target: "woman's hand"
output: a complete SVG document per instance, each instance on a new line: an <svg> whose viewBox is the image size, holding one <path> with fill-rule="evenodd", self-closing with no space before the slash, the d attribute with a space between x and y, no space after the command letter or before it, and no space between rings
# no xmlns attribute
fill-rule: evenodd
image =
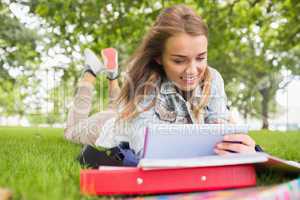
<svg viewBox="0 0 300 200"><path fill-rule="evenodd" d="M228 135L224 136L224 140L216 145L216 146L214 150L216 154L222 155L227 154L232 152L241 153L248 153L255 152L255 142L249 135L243 134L230 134L232 135Z"/></svg>

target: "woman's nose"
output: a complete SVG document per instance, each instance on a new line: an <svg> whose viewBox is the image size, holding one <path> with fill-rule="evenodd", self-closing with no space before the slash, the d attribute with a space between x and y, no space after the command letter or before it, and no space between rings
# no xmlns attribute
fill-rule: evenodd
<svg viewBox="0 0 300 200"><path fill-rule="evenodd" d="M191 74L198 73L198 71L200 68L200 67L199 63L195 62L196 61L191 61L187 67L186 72L187 74Z"/></svg>

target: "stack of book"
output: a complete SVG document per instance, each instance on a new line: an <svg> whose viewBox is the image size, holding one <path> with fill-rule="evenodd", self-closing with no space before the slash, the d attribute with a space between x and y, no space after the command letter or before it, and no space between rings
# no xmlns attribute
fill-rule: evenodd
<svg viewBox="0 0 300 200"><path fill-rule="evenodd" d="M256 170L267 169L271 168L289 173L300 173L300 164L295 162L283 160L264 153L252 153L247 154L235 153L222 156L213 154L213 148L216 143L222 141L224 134L243 133L247 134L247 127L243 125L172 125L171 128L164 125L154 125L145 129L145 135L144 154L137 167L126 167L100 166L98 170L92 169L83 169L80 173L80 182L81 192L85 194L98 195L155 194L185 192L204 191L255 186L256 184Z"/></svg>

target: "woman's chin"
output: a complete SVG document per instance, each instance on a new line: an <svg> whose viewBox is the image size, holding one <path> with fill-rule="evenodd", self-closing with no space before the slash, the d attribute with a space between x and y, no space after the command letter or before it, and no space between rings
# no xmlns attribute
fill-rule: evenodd
<svg viewBox="0 0 300 200"><path fill-rule="evenodd" d="M184 91L188 92L194 90L197 86L199 84L199 80L194 80L193 82L181 81L182 83L180 85L181 90Z"/></svg>
<svg viewBox="0 0 300 200"><path fill-rule="evenodd" d="M197 86L197 84L191 84L193 85L185 84L179 84L181 85L177 84L177 88L181 90L181 91L188 92L193 91Z"/></svg>

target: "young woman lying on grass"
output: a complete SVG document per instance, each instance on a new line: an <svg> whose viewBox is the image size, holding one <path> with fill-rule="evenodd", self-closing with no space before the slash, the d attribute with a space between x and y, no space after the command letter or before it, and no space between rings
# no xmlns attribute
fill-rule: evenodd
<svg viewBox="0 0 300 200"><path fill-rule="evenodd" d="M105 63L103 68L98 58L86 51L86 61L87 69L78 85L78 90L74 100L74 103L69 112L65 134L67 139L75 142L109 148L117 146L123 142L128 142L130 147L138 158L143 150L144 138L144 128L152 123L170 124L205 123L232 123L227 103L223 80L218 71L208 65L207 60L208 48L208 28L200 17L190 8L183 5L177 5L163 10L129 61L125 82L120 90L117 79L117 59L112 62L107 62L110 56L117 57L116 52L111 49L105 49L102 53ZM110 99L115 99L116 107L89 117L96 75L106 70L109 83ZM255 152L255 141L249 136L245 134L231 134L215 147L216 154L225 154L231 151L238 152ZM238 141L241 143L230 143L224 141Z"/></svg>

